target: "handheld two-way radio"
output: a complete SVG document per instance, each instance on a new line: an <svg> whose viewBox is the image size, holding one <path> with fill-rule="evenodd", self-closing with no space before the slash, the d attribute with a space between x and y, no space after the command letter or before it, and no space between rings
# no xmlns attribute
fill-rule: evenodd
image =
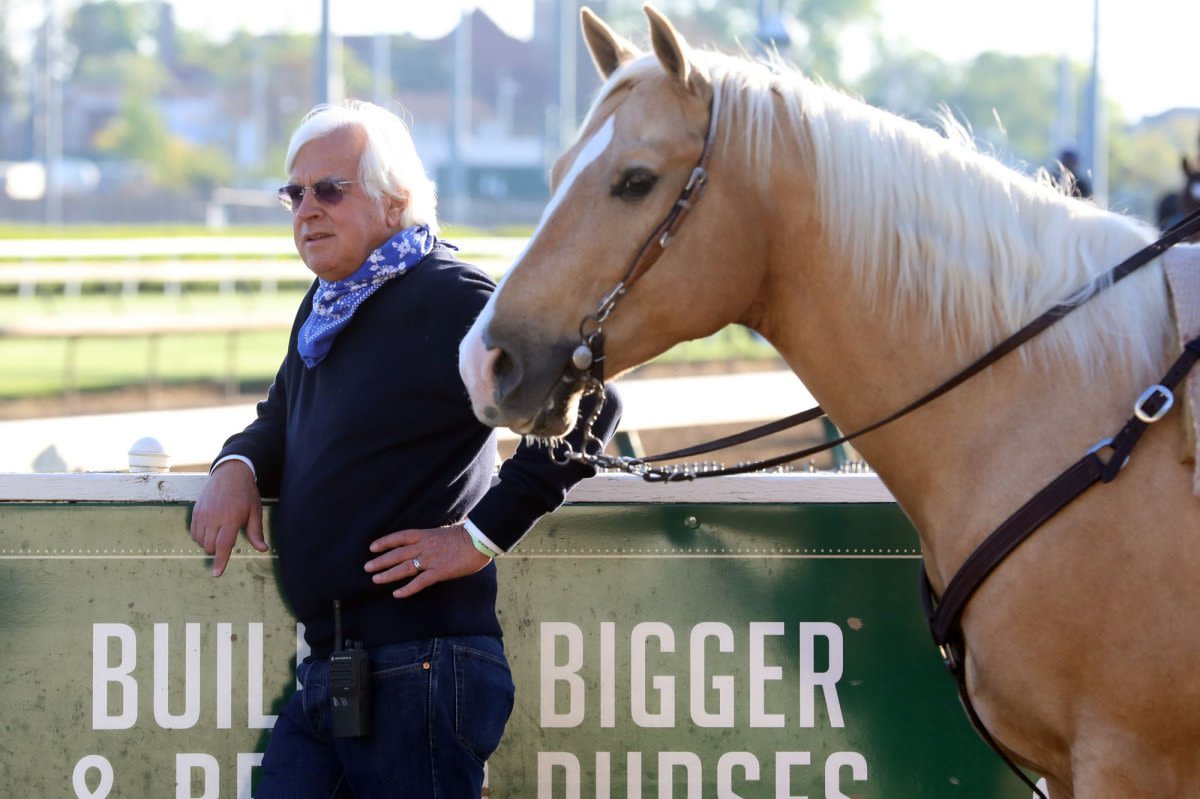
<svg viewBox="0 0 1200 799"><path fill-rule="evenodd" d="M331 712L333 737L360 737L368 735L371 729L370 678L371 674L368 654L359 642L343 641L340 600L334 600L335 648L330 657Z"/></svg>

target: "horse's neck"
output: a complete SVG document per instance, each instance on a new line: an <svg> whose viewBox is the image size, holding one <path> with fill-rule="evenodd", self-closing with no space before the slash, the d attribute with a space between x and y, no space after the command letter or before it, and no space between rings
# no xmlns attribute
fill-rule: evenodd
<svg viewBox="0 0 1200 799"><path fill-rule="evenodd" d="M1073 363L1050 364L1013 353L939 400L855 442L857 448L882 478L918 527L939 588L938 570L951 574L980 540L1029 497L1102 438L1113 434L1140 388L1137 377L1122 374L1104 375L1100 387L1088 382ZM894 314L867 307L828 253L819 266L790 279L773 269L773 304L763 312L765 333L845 433L887 416L937 386L967 365L967 359L927 326L924 308L901 308Z"/></svg>

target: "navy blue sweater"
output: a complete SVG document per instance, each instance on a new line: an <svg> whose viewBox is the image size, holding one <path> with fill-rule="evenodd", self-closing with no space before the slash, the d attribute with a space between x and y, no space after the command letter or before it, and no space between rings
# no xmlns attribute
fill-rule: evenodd
<svg viewBox="0 0 1200 799"><path fill-rule="evenodd" d="M297 331L311 311L312 288L299 308L285 359L253 423L227 441L217 459L236 453L253 462L262 495L279 497L271 520L283 595L306 628L306 638L315 655L326 655L333 644L332 601L341 599L344 636L370 646L438 636L502 634L495 610L497 587L494 563L472 576L436 584L403 601L390 596L397 584L375 585L362 567L372 556L367 545L378 537L401 529L438 527L469 517L490 539L507 550L543 515L560 505L570 487L595 471L576 464L563 467L550 462L542 446L524 442L500 470L500 481L491 488L495 462L494 431L476 421L458 371L458 345L495 288L487 274L458 260L451 249L439 243L421 263L383 286L357 309L351 323L338 334L327 357L312 370L304 366L296 350ZM594 431L608 441L619 417L619 399L611 389Z"/></svg>

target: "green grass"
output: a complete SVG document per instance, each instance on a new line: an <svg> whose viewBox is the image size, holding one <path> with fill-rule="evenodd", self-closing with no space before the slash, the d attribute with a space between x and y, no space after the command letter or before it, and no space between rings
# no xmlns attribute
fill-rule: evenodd
<svg viewBox="0 0 1200 799"><path fill-rule="evenodd" d="M150 378L151 361L162 384L223 383L227 375L228 339L226 334L187 334L160 337L157 354L152 358L149 338L94 338L78 342L75 354L76 388L81 391L101 391L145 384ZM303 295L303 290L282 290L274 294L242 292L226 296L213 292L189 292L178 296L144 293L131 297L99 293L78 296L48 295L32 297L0 296L0 320L16 320L29 317L73 319L110 315L156 315L165 313L186 316L237 310L250 314L294 310ZM0 339L0 400L46 397L63 393L68 342L54 339ZM744 328L733 326L705 339L682 343L656 359L661 362L709 362L776 358L775 351ZM235 378L243 384L266 385L272 380L287 347L287 334L281 330L238 335L235 346Z"/></svg>
<svg viewBox="0 0 1200 799"><path fill-rule="evenodd" d="M200 333L161 336L152 358L150 338L91 338L75 344L75 387L81 391L100 391L147 383L153 369L160 383L224 382L227 374L229 335ZM30 298L0 295L0 320L13 321L31 317L69 320L105 316L170 315L203 317L207 314L240 311L246 314L292 312L303 296L303 290L290 290L269 294L241 292L226 296L213 292L190 292L176 296L159 293L144 293L128 298L119 294L41 295ZM65 391L68 342L57 339L13 339L0 337L0 400L57 396ZM286 333L282 330L239 334L234 343L234 377L241 382L269 384L286 350Z"/></svg>
<svg viewBox="0 0 1200 799"><path fill-rule="evenodd" d="M4 365L0 386L0 399L36 398L62 394L66 389L64 367L68 343L61 340L0 341L0 360ZM146 338L118 339L96 338L79 342L75 355L76 368L75 387L81 391L100 391L145 384L151 375L150 340ZM158 381L163 384L222 383L226 374L228 338L225 334L196 334L161 337L154 362ZM241 333L236 339L235 376L239 382L266 384L273 378L286 349L286 335L280 332Z"/></svg>
<svg viewBox="0 0 1200 799"><path fill-rule="evenodd" d="M21 297L14 292L0 293L0 320L15 321L30 318L70 318L118 315L138 316L167 314L196 315L241 311L247 314L264 311L277 312L296 309L308 286L283 288L276 292L240 291L225 295L215 291L186 291L178 295L152 290L126 296L118 290L86 290L75 296L64 295L61 291L41 292L29 297Z"/></svg>

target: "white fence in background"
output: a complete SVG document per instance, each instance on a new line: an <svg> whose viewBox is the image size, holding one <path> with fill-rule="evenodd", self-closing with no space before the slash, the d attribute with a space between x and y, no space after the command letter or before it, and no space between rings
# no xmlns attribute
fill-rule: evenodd
<svg viewBox="0 0 1200 799"><path fill-rule="evenodd" d="M12 239L0 242L0 260L39 262L105 259L125 259L130 260L202 257L247 258L296 257L295 244L290 236L181 236L114 239L98 238ZM458 247L464 256L513 261L521 251L527 239L521 237L456 237L444 231L443 238Z"/></svg>
<svg viewBox="0 0 1200 799"><path fill-rule="evenodd" d="M273 291L279 284L306 283L313 278L297 256L291 237L241 237L175 237L124 239L19 239L0 242L0 288L16 286L20 296L32 296L40 289L60 290L68 296L77 296L85 285L118 286L122 295L132 295L147 285L159 285L172 294L182 293L183 286L215 282L223 293L233 291L238 284L255 284L265 291ZM470 237L457 240L445 239L459 247L459 256L498 277L515 261L527 241L520 237Z"/></svg>

